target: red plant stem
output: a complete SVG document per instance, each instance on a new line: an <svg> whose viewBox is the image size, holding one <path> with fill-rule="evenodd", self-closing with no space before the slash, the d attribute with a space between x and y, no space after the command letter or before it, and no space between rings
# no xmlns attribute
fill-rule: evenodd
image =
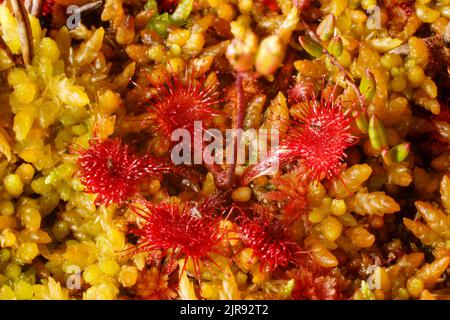
<svg viewBox="0 0 450 320"><path fill-rule="evenodd" d="M234 132L233 137L234 142L233 147L233 162L227 166L225 173L225 180L222 182L218 180L218 186L225 189L231 187L234 181L235 173L237 158L238 145L239 141L238 142L237 132L239 129L243 129L243 126L245 115L246 106L245 102L243 84L243 74L240 72L238 72L236 78L237 102L237 106L234 120L233 125Z"/></svg>

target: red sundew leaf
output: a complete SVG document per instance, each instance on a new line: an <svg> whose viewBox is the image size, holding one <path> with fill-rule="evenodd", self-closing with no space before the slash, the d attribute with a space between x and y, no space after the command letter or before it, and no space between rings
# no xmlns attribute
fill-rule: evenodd
<svg viewBox="0 0 450 320"><path fill-rule="evenodd" d="M287 229L283 224L276 220L272 219L268 216L261 215L250 217L240 216L238 219L240 236L244 244L248 247L254 250L254 254L262 261L262 266L267 267L269 271L273 271L279 268L285 268L291 264L296 264L302 252L300 246L295 242L288 239L287 233Z"/></svg>
<svg viewBox="0 0 450 320"><path fill-rule="evenodd" d="M356 142L356 137L351 134L351 123L352 119L347 112L343 112L340 104L331 104L327 106L317 106L313 104L312 108L306 118L301 130L293 130L290 137L285 138L284 147L287 152L291 153L288 157L296 158L300 155L302 165L313 180L323 177L332 178L339 174L341 165L346 157L345 150Z"/></svg>
<svg viewBox="0 0 450 320"><path fill-rule="evenodd" d="M350 114L350 109L344 111L340 101L334 101L334 94L329 94L326 98L316 99L313 91L303 88L290 95L294 97L303 96L302 101L307 104L298 112L296 122L281 139L278 149L273 152L256 164L247 168L241 177L241 184L245 185L255 178L265 174L277 161L280 167L297 162L296 170L299 175L306 176L310 180L320 180L324 178L333 178L339 175L342 164L346 157L345 150L357 141L357 137L353 135L351 123L353 119Z"/></svg>
<svg viewBox="0 0 450 320"><path fill-rule="evenodd" d="M152 126L155 133L170 142L172 133L177 129L185 129L194 137L194 121L201 121L203 127L209 123L214 116L222 114L220 110L211 107L221 101L218 97L218 93L215 89L215 83L211 81L205 84L205 78L200 79L194 79L193 76L185 76L184 79L173 74L168 77L170 79L162 84L154 84L157 94L148 102L147 111L150 115L146 121Z"/></svg>
<svg viewBox="0 0 450 320"><path fill-rule="evenodd" d="M211 205L216 203L217 199L206 198L202 200L198 206L188 203L182 209L179 204L163 202L156 204L148 202L144 202L145 210L135 210L145 221L141 228L131 228L131 233L139 237L138 247L132 253L146 252L152 252L156 250L160 250L165 253L171 251L170 259L177 259L184 257L186 263L191 258L197 273L200 262L210 261L214 263L209 256L210 253L218 253L215 248L222 240L224 232L219 227L221 221L220 216L214 214L216 207L212 209Z"/></svg>
<svg viewBox="0 0 450 320"><path fill-rule="evenodd" d="M86 188L86 193L97 193L96 204L108 206L112 203L120 205L136 194L139 184L150 176L160 174L169 170L168 166L163 162L149 155L139 156L132 152L129 146L121 143L120 139L107 139L101 142L94 143L87 149L80 150L80 154L78 160L79 172L82 182Z"/></svg>

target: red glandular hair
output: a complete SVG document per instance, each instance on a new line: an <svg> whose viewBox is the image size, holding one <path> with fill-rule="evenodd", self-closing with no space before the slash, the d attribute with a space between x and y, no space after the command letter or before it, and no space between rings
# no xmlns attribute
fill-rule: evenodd
<svg viewBox="0 0 450 320"><path fill-rule="evenodd" d="M162 84L155 84L155 88L158 93L149 101L149 105L146 108L149 115L148 122L152 126L155 133L167 141L171 141L171 136L174 131L181 128L188 130L192 137L194 130L194 121L201 121L203 126L207 125L211 121L213 116L221 114L222 113L218 110L211 107L219 102L218 93L215 89L215 83L211 81L205 82L204 79L194 79L194 77L185 75L184 78L176 75L170 75L168 80Z"/></svg>
<svg viewBox="0 0 450 320"><path fill-rule="evenodd" d="M281 166L297 162L296 172L311 180L320 180L324 178L332 178L339 175L342 164L346 157L345 150L356 142L357 137L352 134L351 123L353 119L350 114L350 109L344 111L340 101L335 101L334 94L323 94L321 98L317 99L309 84L300 84L292 89L291 97L301 102L297 111L295 120L289 130L281 139L279 148L270 155L245 171L241 179L241 184L247 184L262 173L277 161Z"/></svg>
<svg viewBox="0 0 450 320"><path fill-rule="evenodd" d="M259 216L248 217L242 216L238 218L239 224L239 233L244 245L254 250L254 254L261 260L262 266L268 269L269 271L273 271L278 268L285 268L290 264L296 264L302 252L300 246L295 242L290 240L287 235L287 229L282 223L272 218L268 215L257 215Z"/></svg>
<svg viewBox="0 0 450 320"><path fill-rule="evenodd" d="M314 180L324 178L322 177L332 178L339 175L341 166L346 157L345 150L356 141L356 137L352 134L351 125L353 119L350 115L350 109L343 111L341 103L323 99L319 101L314 98L308 101L307 107L299 120L302 126L294 128L283 141L283 145L284 153L283 158L289 160L299 157L301 168Z"/></svg>
<svg viewBox="0 0 450 320"><path fill-rule="evenodd" d="M213 213L218 207L218 203L215 199L207 198L197 206L191 203L186 203L183 208L180 204L163 202L156 204L148 202L144 202L144 210L135 208L135 212L144 219L144 224L140 227L130 229L131 233L137 236L139 239L137 247L132 253L161 251L164 258L169 252L169 258L174 259L185 258L185 265L190 258L197 272L201 262L205 262L212 261L209 256L210 253L220 253L215 249L223 237L223 233L219 227L221 218Z"/></svg>
<svg viewBox="0 0 450 320"><path fill-rule="evenodd" d="M165 163L149 155L139 156L133 152L129 146L121 143L120 139L107 139L100 142L92 143L88 149L81 149L78 161L79 173L82 182L86 187L85 191L89 193L97 193L96 204L108 206L112 203L120 205L131 198L138 190L140 183L150 176L157 175L163 172L167 172L169 168Z"/></svg>

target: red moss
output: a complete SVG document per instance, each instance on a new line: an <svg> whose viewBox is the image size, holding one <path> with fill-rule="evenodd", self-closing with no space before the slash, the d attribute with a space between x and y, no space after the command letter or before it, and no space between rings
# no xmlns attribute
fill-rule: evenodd
<svg viewBox="0 0 450 320"><path fill-rule="evenodd" d="M287 233L287 228L283 224L267 215L258 215L260 216L246 217L242 216L238 218L240 234L242 240L246 246L254 250L254 254L262 261L262 266L267 268L270 272L278 268L284 268L291 264L295 264L298 260L301 253L300 247L296 242L289 240Z"/></svg>
<svg viewBox="0 0 450 320"><path fill-rule="evenodd" d="M149 113L149 117L148 121L153 128L155 133L167 141L171 141L171 136L174 131L181 128L188 130L192 137L194 132L194 121L201 121L203 126L207 126L214 116L222 113L218 110L211 107L219 102L218 93L215 89L215 82L204 83L204 81L193 79L193 77L186 77L182 78L171 74L168 80L161 84L156 84L155 87L157 93L151 100L146 108Z"/></svg>
<svg viewBox="0 0 450 320"><path fill-rule="evenodd" d="M431 120L431 127L429 131L420 134L419 136L415 137L417 140L416 147L424 154L432 157L436 157L447 151L449 147L448 139L445 134L442 125L446 123L450 123L450 110L447 106L441 105L441 110L440 114L436 115L432 115L426 118ZM443 130L442 134L441 134L440 130Z"/></svg>
<svg viewBox="0 0 450 320"><path fill-rule="evenodd" d="M292 299L299 300L335 300L342 299L341 284L338 278L332 275L330 270L321 267L315 263L311 259L307 259L304 264L296 269L287 271L287 275L290 279L294 279L295 283L292 293Z"/></svg>
<svg viewBox="0 0 450 320"><path fill-rule="evenodd" d="M272 179L271 182L278 190L268 192L265 197L266 200L276 202L276 206L281 206L281 210L283 214L283 221L288 224L300 217L304 213L308 203L306 197L306 189L303 185L298 183L296 177L293 175L283 175L283 176Z"/></svg>
<svg viewBox="0 0 450 320"><path fill-rule="evenodd" d="M132 290L135 295L134 299L153 300L160 300L175 299L177 295L174 286L169 284L169 274L163 272L154 267L149 269L139 272L137 281Z"/></svg>
<svg viewBox="0 0 450 320"><path fill-rule="evenodd" d="M153 252L159 250L163 252L162 256L169 254L169 260L183 258L185 258L185 265L190 258L196 270L199 271L199 263L209 261L209 253L218 252L214 249L222 239L221 233L219 228L220 218L214 215L214 211L218 209L216 199L206 199L197 206L190 203L185 204L183 208L180 204L163 202L156 204L148 202L144 202L145 210L140 210L135 207L135 212L146 220L141 228L133 228L129 231L139 237L138 245L133 253L146 252Z"/></svg>
<svg viewBox="0 0 450 320"><path fill-rule="evenodd" d="M389 26L390 35L394 36L403 30L409 18L415 11L414 5L416 1L412 0L384 0L383 3L389 18L387 22Z"/></svg>
<svg viewBox="0 0 450 320"><path fill-rule="evenodd" d="M79 172L82 182L86 188L85 192L98 194L95 202L99 205L104 205L108 206L112 203L121 204L128 200L137 192L139 184L151 175L156 175L169 169L163 162L148 155L138 156L132 151L128 145L121 143L120 139L107 139L101 142L94 143L87 149L81 149L78 160Z"/></svg>
<svg viewBox="0 0 450 320"><path fill-rule="evenodd" d="M277 150L257 164L248 168L243 174L241 183L246 184L263 173L266 169L278 161L280 166L297 163L296 172L313 180L320 180L324 178L332 178L339 175L342 164L346 157L345 150L356 142L357 137L352 134L351 123L353 119L350 115L350 109L344 111L340 102L334 100L334 94L324 94L320 100L315 97L314 92L306 86L295 87L289 96L295 99L300 99L304 102L299 107L295 123L281 140Z"/></svg>
<svg viewBox="0 0 450 320"><path fill-rule="evenodd" d="M411 0L385 0L384 3L389 15L392 15L393 18L397 17L405 20L411 15L414 13L414 7L415 1Z"/></svg>

